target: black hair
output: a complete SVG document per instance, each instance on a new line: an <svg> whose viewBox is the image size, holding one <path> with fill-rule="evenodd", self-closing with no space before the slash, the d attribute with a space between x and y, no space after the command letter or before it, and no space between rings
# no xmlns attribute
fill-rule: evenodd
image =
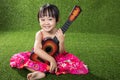
<svg viewBox="0 0 120 80"><path fill-rule="evenodd" d="M38 13L38 20L39 22L39 18L46 16L54 17L56 20L57 23L59 19L59 9L54 5L50 4L46 4L44 5L43 5L40 9Z"/></svg>

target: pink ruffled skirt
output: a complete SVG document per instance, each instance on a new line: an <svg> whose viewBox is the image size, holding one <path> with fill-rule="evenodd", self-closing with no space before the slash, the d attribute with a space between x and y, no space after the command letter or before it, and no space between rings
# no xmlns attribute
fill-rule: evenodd
<svg viewBox="0 0 120 80"><path fill-rule="evenodd" d="M88 69L86 65L85 65L83 61L82 61L74 55L70 53L65 52L63 53L59 54L55 57L55 61L56 59L58 69L56 73L54 74L58 75L63 74L68 74L66 73L71 74L86 74L88 73ZM20 52L20 53L13 55L10 60L10 65L12 68L16 68L21 69L26 67L27 68L37 71L45 72L49 72L49 65L45 63L41 62L36 62L31 60L30 57L31 52Z"/></svg>

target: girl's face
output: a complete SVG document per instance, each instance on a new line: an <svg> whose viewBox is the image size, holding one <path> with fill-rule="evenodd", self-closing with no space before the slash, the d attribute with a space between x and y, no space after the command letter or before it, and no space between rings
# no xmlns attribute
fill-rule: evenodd
<svg viewBox="0 0 120 80"><path fill-rule="evenodd" d="M55 28L56 24L56 19L52 17L48 16L44 16L44 17L39 18L41 28L45 31L48 32L54 31L52 30Z"/></svg>

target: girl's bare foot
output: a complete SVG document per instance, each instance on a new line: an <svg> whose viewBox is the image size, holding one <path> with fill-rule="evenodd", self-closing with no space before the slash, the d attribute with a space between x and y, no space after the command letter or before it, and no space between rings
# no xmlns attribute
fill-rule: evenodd
<svg viewBox="0 0 120 80"><path fill-rule="evenodd" d="M32 73L29 73L27 76L27 80L35 80L40 79L45 77L45 73L37 71L36 71Z"/></svg>

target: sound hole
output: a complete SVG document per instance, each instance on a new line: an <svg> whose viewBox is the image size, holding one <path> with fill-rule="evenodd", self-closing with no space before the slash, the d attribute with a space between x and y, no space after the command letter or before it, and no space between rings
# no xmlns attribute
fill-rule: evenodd
<svg viewBox="0 0 120 80"><path fill-rule="evenodd" d="M45 49L46 52L49 53L52 51L52 47L51 46L47 46Z"/></svg>

